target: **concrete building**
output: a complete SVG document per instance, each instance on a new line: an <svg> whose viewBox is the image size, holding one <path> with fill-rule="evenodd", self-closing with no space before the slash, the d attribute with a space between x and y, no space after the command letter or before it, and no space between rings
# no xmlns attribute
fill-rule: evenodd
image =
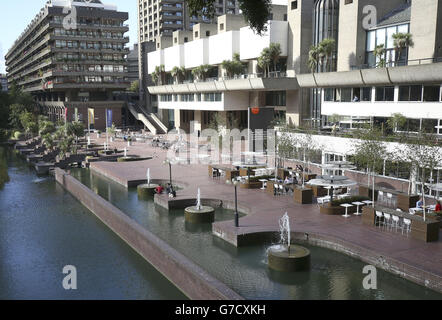
<svg viewBox="0 0 442 320"><path fill-rule="evenodd" d="M129 53L127 57L128 65L128 81L131 83L139 80L139 69L138 44L134 44L134 48L130 49Z"/></svg>
<svg viewBox="0 0 442 320"><path fill-rule="evenodd" d="M0 74L0 85L1 91L6 92L8 91L8 85L7 76L4 74Z"/></svg>
<svg viewBox="0 0 442 320"><path fill-rule="evenodd" d="M273 115L295 126L328 127L331 115L341 117L340 126L352 129L362 123L385 122L396 113L400 113L407 118L407 126L396 130L415 131L423 127L435 133L442 134L441 93L442 69L442 4L437 0L393 0L389 1L373 0L297 0L288 2L288 6L274 7L274 15L266 35L258 38L242 20L228 14L217 18L217 27L206 24L196 24L191 31L176 31L169 37L156 38L155 51L148 54L148 73L152 73L156 66L164 65L163 83L149 86L149 92L158 96L158 109L163 111L164 118L175 127L190 131L206 127L212 114L219 113L226 119L235 119L244 125L248 121L251 108L273 109ZM271 43L279 43L282 49L280 72L276 78L273 74L261 76L256 62L263 48ZM326 39L335 39L335 50L312 70L308 62L310 48ZM234 79L228 79L221 65L224 60L231 60L236 52L245 66L243 74ZM393 35L400 33L411 33L414 45L395 49ZM192 77L192 70L201 65L211 65L209 77L203 80ZM185 79L178 82L169 75L174 66L186 68ZM374 48L383 44L385 51L382 56L374 56Z"/></svg>
<svg viewBox="0 0 442 320"><path fill-rule="evenodd" d="M228 127L248 128L251 118L261 118L257 123L273 121L275 117L285 117L286 100L291 98L298 87L295 78L287 78L284 67L288 54L288 23L285 19L286 6L282 6L284 10L273 12L273 20L269 21L268 30L265 36L258 36L247 25L242 17L237 15L225 15L218 17L218 25L200 24L194 26L192 32L177 31L173 33L172 41L165 43L163 38L157 40L156 51L148 54L148 73L153 73L156 67L164 64L164 72L161 76L161 84L148 87L150 93L158 96L158 108L169 125L187 132L203 130L211 125L215 115ZM269 47L271 43L278 43L282 49L277 67L264 77L258 65L257 61L263 49ZM242 74L232 77L223 67L223 61L234 59L238 53L244 69ZM204 65L210 66L204 76L195 76L191 70ZM170 73L176 67L187 70L180 80L172 77ZM258 114L251 113L252 108L263 111Z"/></svg>
<svg viewBox="0 0 442 320"><path fill-rule="evenodd" d="M87 123L89 112L93 128L105 129L106 110L112 110L112 122L120 126L124 101L113 101L113 92L129 88L127 58L128 50L124 45L130 40L124 35L129 29L125 22L128 18L128 13L117 11L116 6L104 4L97 0L85 1L51 0L45 5L16 41L5 56L9 83L15 82L33 95L40 106L43 113L53 120L60 120L66 117L68 121L77 120Z"/></svg>

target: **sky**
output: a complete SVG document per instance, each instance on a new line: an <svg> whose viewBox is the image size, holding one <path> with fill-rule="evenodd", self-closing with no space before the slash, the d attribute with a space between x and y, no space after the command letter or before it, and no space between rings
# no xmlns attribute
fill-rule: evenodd
<svg viewBox="0 0 442 320"><path fill-rule="evenodd" d="M2 31L0 35L0 73L5 73L4 56L22 32L45 4L47 0L12 0L14 1L1 0L0 9L0 30ZM130 30L127 35L129 36L130 40L129 45L132 47L137 41L137 0L111 0L102 2L117 5L119 11L124 11L129 13L129 20ZM273 4L287 4L288 0L273 0Z"/></svg>

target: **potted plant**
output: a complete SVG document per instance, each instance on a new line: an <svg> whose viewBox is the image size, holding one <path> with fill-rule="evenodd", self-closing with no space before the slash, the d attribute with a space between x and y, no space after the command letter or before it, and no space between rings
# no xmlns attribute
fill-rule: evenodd
<svg viewBox="0 0 442 320"><path fill-rule="evenodd" d="M127 141L128 141L128 145L129 147L132 146L132 139L130 136Z"/></svg>
<svg viewBox="0 0 442 320"><path fill-rule="evenodd" d="M96 130L97 135L97 139L100 138L101 132L99 129L97 132Z"/></svg>

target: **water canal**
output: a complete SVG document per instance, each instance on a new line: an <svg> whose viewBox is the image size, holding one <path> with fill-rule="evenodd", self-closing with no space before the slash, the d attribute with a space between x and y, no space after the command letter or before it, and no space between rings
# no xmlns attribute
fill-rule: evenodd
<svg viewBox="0 0 442 320"><path fill-rule="evenodd" d="M185 297L176 288L70 195L61 189L52 178L37 178L24 161L16 157L12 151L0 147L0 230L0 299L179 299ZM143 226L165 241L244 297L250 299L442 299L442 295L383 271L378 271L378 291L365 291L362 286L364 263L334 251L310 246L312 257L312 268L310 272L282 275L269 272L265 262L265 245L235 248L212 235L210 225L191 226L185 223L182 210L167 212L155 208L153 201L139 201L135 189L126 189L115 183L88 170L72 170L77 178L99 195L108 200ZM67 291L62 288L62 267L68 264L77 266L78 273L78 291ZM217 211L217 220L229 220L234 217L230 211Z"/></svg>

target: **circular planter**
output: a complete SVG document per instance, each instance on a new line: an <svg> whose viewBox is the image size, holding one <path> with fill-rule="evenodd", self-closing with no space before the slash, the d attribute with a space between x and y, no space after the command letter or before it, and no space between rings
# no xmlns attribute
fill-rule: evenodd
<svg viewBox="0 0 442 320"><path fill-rule="evenodd" d="M203 206L198 210L197 206L193 206L185 209L185 221L189 222L190 223L213 223L215 219L215 209L211 207L207 206Z"/></svg>
<svg viewBox="0 0 442 320"><path fill-rule="evenodd" d="M151 185L143 184L137 187L138 198L141 199L147 199L152 198L155 194L155 189L160 185L154 184L149 184Z"/></svg>
<svg viewBox="0 0 442 320"><path fill-rule="evenodd" d="M277 271L286 272L290 272L305 271L310 269L310 251L303 247L294 245L290 246L290 252L283 246L278 245L269 248L268 253L268 265L270 269Z"/></svg>

